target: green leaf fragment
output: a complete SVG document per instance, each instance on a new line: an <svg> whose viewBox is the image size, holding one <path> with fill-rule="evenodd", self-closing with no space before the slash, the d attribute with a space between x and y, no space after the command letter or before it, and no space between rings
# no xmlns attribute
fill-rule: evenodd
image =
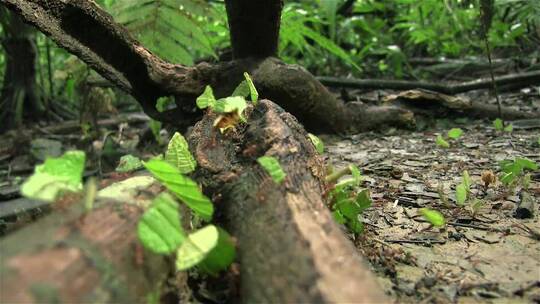
<svg viewBox="0 0 540 304"><path fill-rule="evenodd" d="M183 174L192 173L195 169L197 164L191 153L187 142L185 138L179 132L175 132L175 133L169 142L167 150L165 154L165 160L177 168Z"/></svg>
<svg viewBox="0 0 540 304"><path fill-rule="evenodd" d="M206 221L210 221L214 212L214 208L212 203L201 191L196 183L192 180L182 175L178 168L163 160L154 159L143 163L147 170L151 172L155 178L159 180L166 188L174 194L200 217Z"/></svg>
<svg viewBox="0 0 540 304"><path fill-rule="evenodd" d="M493 126L495 130L499 131L503 131L504 127L503 121L499 118L498 118L493 121Z"/></svg>
<svg viewBox="0 0 540 304"><path fill-rule="evenodd" d="M216 102L216 100L214 96L212 88L210 86L206 86L205 90L204 91L196 100L196 104L199 109L204 109L208 107L213 108Z"/></svg>
<svg viewBox="0 0 540 304"><path fill-rule="evenodd" d="M263 156L258 158L258 162L266 171L271 177L275 183L279 184L285 179L286 175L286 174L283 170L277 159L271 156Z"/></svg>
<svg viewBox="0 0 540 304"><path fill-rule="evenodd" d="M168 193L163 193L155 199L149 209L144 213L139 222L137 230L139 239L144 247L158 254L167 254L175 251L182 243L185 239L185 235L180 222L180 215L178 205L174 199Z"/></svg>
<svg viewBox="0 0 540 304"><path fill-rule="evenodd" d="M207 254L205 259L199 264L199 268L204 271L211 274L215 275L221 271L226 270L235 259L236 251L235 244L232 238L226 231L221 228L217 227L218 233L219 233L217 245Z"/></svg>
<svg viewBox="0 0 540 304"><path fill-rule="evenodd" d="M448 131L448 137L453 139L457 139L462 136L463 132L462 129L458 128L452 128L452 129Z"/></svg>
<svg viewBox="0 0 540 304"><path fill-rule="evenodd" d="M419 211L426 220L434 226L437 227L441 227L445 225L445 219L443 215L438 211L426 208L421 208Z"/></svg>
<svg viewBox="0 0 540 304"><path fill-rule="evenodd" d="M464 184L468 192L469 190L470 192L470 188L472 184L472 181L469 174L467 170L464 170L462 174L462 181Z"/></svg>
<svg viewBox="0 0 540 304"><path fill-rule="evenodd" d="M130 154L126 154L128 155L125 155L120 158L119 163L115 170L117 172L125 173L126 172L130 172L143 168L143 166L142 162L139 158L134 156Z"/></svg>
<svg viewBox="0 0 540 304"><path fill-rule="evenodd" d="M460 184L456 186L456 201L458 205L463 206L465 203L467 199L467 193L468 193L466 185L464 183L460 183Z"/></svg>
<svg viewBox="0 0 540 304"><path fill-rule="evenodd" d="M240 96L231 96L233 97L228 97L217 100L213 108L214 111L220 113L229 113L236 112L240 118L241 121L245 122L246 120L243 114L244 110L247 108L247 104L245 98Z"/></svg>
<svg viewBox="0 0 540 304"><path fill-rule="evenodd" d="M243 80L235 89L231 95L232 96L238 96L246 98L250 95L250 91L249 86L246 80Z"/></svg>
<svg viewBox="0 0 540 304"><path fill-rule="evenodd" d="M512 132L513 130L513 126L512 124L508 124L508 125L504 127L504 131L507 132Z"/></svg>
<svg viewBox="0 0 540 304"><path fill-rule="evenodd" d="M319 154L323 154L324 152L324 143L316 136L314 134L308 133L308 136Z"/></svg>
<svg viewBox="0 0 540 304"><path fill-rule="evenodd" d="M68 151L58 158L47 158L43 164L35 167L35 172L21 187L21 194L26 197L36 199L52 202L56 199L61 192L67 191L76 192L82 190L82 175L84 170L85 160L85 153L82 151Z"/></svg>
<svg viewBox="0 0 540 304"><path fill-rule="evenodd" d="M209 225L189 235L187 239L177 251L176 262L176 269L179 271L183 271L195 266L204 260L207 254L216 246L218 237L217 229L213 226Z"/></svg>
<svg viewBox="0 0 540 304"><path fill-rule="evenodd" d="M248 86L251 99L254 104L256 104L258 100L259 95L257 90L250 76L247 72L244 72L244 74L245 80Z"/></svg>
<svg viewBox="0 0 540 304"><path fill-rule="evenodd" d="M440 135L438 135L436 139L436 144L440 147L445 148L449 148L450 146L450 144Z"/></svg>

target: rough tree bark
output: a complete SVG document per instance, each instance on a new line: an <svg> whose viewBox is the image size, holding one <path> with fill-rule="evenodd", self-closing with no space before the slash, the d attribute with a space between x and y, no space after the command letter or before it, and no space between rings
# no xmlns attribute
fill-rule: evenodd
<svg viewBox="0 0 540 304"><path fill-rule="evenodd" d="M0 241L0 303L137 303L146 302L152 294L157 294L164 289L164 283L170 273L170 264L162 257L151 254L143 249L136 237L136 228L137 220L143 212L143 208L134 204L109 202L104 202L100 207L87 214L83 213L81 205L58 211L51 215L5 238Z"/></svg>
<svg viewBox="0 0 540 304"><path fill-rule="evenodd" d="M6 64L4 75L3 86L0 93L0 130L4 130L15 127L20 126L22 122L23 115L36 120L40 119L44 112L45 108L39 96L36 84L36 57L37 51L35 43L34 29L24 23L20 17L7 11L4 9L0 9L0 16L4 33L4 37L1 42L5 52Z"/></svg>
<svg viewBox="0 0 540 304"><path fill-rule="evenodd" d="M196 176L211 196L221 198L217 201L218 211L230 232L238 239L242 300L247 303L383 303L385 299L354 249L334 222L323 201L325 168L323 159L318 155L305 130L294 117L268 100L263 100L254 108L248 110L248 125L238 127L236 131L222 134L212 127L216 114L211 113L196 124L188 139L199 165ZM276 157L288 175L282 184L276 184L257 163L256 159L263 155Z"/></svg>

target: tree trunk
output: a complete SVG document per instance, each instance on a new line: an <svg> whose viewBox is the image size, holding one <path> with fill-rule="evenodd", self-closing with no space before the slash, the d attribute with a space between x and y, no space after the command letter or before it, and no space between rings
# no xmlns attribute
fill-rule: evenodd
<svg viewBox="0 0 540 304"><path fill-rule="evenodd" d="M273 57L277 57L281 13L283 5L283 0L260 0L256 1L250 0L225 0L226 6L234 59L239 59L251 57L260 58Z"/></svg>
<svg viewBox="0 0 540 304"><path fill-rule="evenodd" d="M29 119L36 120L40 119L44 112L44 106L37 93L36 78L36 57L37 51L32 28L22 22L20 17L4 10L1 10L0 15L4 21L2 23L5 37L2 41L2 46L5 51L6 63L3 86L0 95L0 130L6 131L8 129L15 127L20 127L23 119L23 115Z"/></svg>

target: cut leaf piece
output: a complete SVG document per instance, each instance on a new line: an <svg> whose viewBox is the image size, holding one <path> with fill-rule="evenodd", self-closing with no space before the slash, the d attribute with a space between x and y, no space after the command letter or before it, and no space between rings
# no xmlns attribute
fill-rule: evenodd
<svg viewBox="0 0 540 304"><path fill-rule="evenodd" d="M436 144L440 147L445 148L449 148L450 146L450 144L440 135L438 135L436 139Z"/></svg>
<svg viewBox="0 0 540 304"><path fill-rule="evenodd" d="M219 237L219 232L216 226L212 225L207 226L198 230L193 233L189 234L187 238L177 252L176 265L177 270L186 270L202 262L210 252L213 249L217 246Z"/></svg>
<svg viewBox="0 0 540 304"><path fill-rule="evenodd" d="M467 191L470 191L470 188L472 184L472 181L469 174L467 170L464 170L462 174L462 181L465 186Z"/></svg>
<svg viewBox="0 0 540 304"><path fill-rule="evenodd" d="M267 172L271 177L273 181L279 184L280 183L285 179L286 175L286 174L283 170L277 159L271 156L263 156L258 158L258 162Z"/></svg>
<svg viewBox="0 0 540 304"><path fill-rule="evenodd" d="M244 74L245 80L248 86L251 100L254 104L257 104L258 99L259 95L252 80L250 76L247 72L244 72Z"/></svg>
<svg viewBox="0 0 540 304"><path fill-rule="evenodd" d="M464 183L460 183L460 184L456 186L456 201L458 205L463 206L465 203L467 199L467 188L465 184Z"/></svg>
<svg viewBox="0 0 540 304"><path fill-rule="evenodd" d="M226 231L219 227L217 227L218 233L219 233L217 245L208 253L206 257L199 265L200 269L206 272L214 275L218 274L221 270L226 270L235 259L236 251L235 244L232 238Z"/></svg>
<svg viewBox="0 0 540 304"><path fill-rule="evenodd" d="M34 174L21 186L21 194L27 197L51 202L55 200L61 192L66 191L76 192L82 190L82 174L84 170L85 160L85 153L82 151L69 151L59 158L49 158L41 165L36 166Z"/></svg>
<svg viewBox="0 0 540 304"><path fill-rule="evenodd" d="M443 215L438 211L426 208L421 208L419 211L427 221L436 227L441 227L445 225L445 219Z"/></svg>
<svg viewBox="0 0 540 304"><path fill-rule="evenodd" d="M453 139L457 139L462 136L463 132L462 129L458 128L452 128L452 129L448 131L448 137Z"/></svg>
<svg viewBox="0 0 540 304"><path fill-rule="evenodd" d="M175 132L175 133L169 142L167 150L165 156L165 160L175 166L183 174L191 173L195 170L196 166L196 162L191 153L187 142L185 138L179 132Z"/></svg>
<svg viewBox="0 0 540 304"><path fill-rule="evenodd" d="M319 154L323 154L324 152L324 143L316 136L314 134L308 133L308 136Z"/></svg>
<svg viewBox="0 0 540 304"><path fill-rule="evenodd" d="M246 120L243 114L244 110L247 108L247 104L245 98L240 96L231 96L233 97L228 97L217 100L213 109L215 112L222 113L230 113L234 112L237 113L241 121L245 122Z"/></svg>
<svg viewBox="0 0 540 304"><path fill-rule="evenodd" d="M201 191L196 183L192 180L182 175L178 169L166 161L157 159L153 159L143 163L147 170L151 172L155 178L159 180L166 188L174 194L200 217L207 221L211 220L214 210L213 204Z"/></svg>
<svg viewBox="0 0 540 304"><path fill-rule="evenodd" d="M250 89L248 84L246 80L243 80L235 89L231 95L232 96L238 96L246 98L250 95Z"/></svg>
<svg viewBox="0 0 540 304"><path fill-rule="evenodd" d="M212 108L216 104L216 100L214 96L213 91L211 87L207 85L203 93L196 100L197 107L200 109L204 109L208 107Z"/></svg>
<svg viewBox="0 0 540 304"><path fill-rule="evenodd" d="M503 121L499 118L498 118L493 121L493 126L495 130L499 131L503 131L504 127Z"/></svg>
<svg viewBox="0 0 540 304"><path fill-rule="evenodd" d="M167 254L175 251L181 245L185 238L185 234L181 226L178 204L168 193L163 193L155 199L151 206L142 216L138 224L138 237L144 247L158 254Z"/></svg>
<svg viewBox="0 0 540 304"><path fill-rule="evenodd" d="M134 156L130 154L126 154L128 155L125 155L120 158L118 166L116 167L115 171L123 173L127 172L131 172L140 169L144 167L141 160L139 158Z"/></svg>

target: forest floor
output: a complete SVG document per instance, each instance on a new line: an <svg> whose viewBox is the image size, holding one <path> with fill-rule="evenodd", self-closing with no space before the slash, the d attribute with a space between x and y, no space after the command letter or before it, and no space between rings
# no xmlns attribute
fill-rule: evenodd
<svg viewBox="0 0 540 304"><path fill-rule="evenodd" d="M512 132L495 131L491 121L457 118L425 122L422 132L392 129L348 136L321 135L326 147L326 160L338 169L354 163L360 168L364 177L363 187L369 188L374 204L362 214L365 230L360 236L349 236L360 252L367 258L383 289L398 303L527 303L540 301L540 228L538 200L540 193L540 171L532 172L530 182L519 182L513 187L504 186L500 181L495 181L486 186L482 178L492 173L500 176L500 161L522 156L540 164L540 133L538 127L521 128L517 124ZM122 125L115 120L109 122L109 130L103 138L94 142L82 141L78 124L31 129L4 135L0 140L4 143L0 149L0 234L8 233L42 213L34 201L18 198L19 185L33 170L35 164L41 162L44 154L59 155L67 149L82 148L89 152L90 169L85 175L94 175L102 171L104 179L118 179L113 170L120 156L131 152L144 157L144 138L148 136L147 119L144 115L134 114L126 116ZM503 100L526 111L540 111L540 99L538 93L522 92L504 96ZM468 171L472 179L470 198L463 206L456 205L455 188L461 181L464 169ZM446 224L443 228L434 228L418 213L422 207L440 211L445 216ZM455 140L447 139L450 148L439 147L436 143L437 134L445 136L448 130L455 127L463 129L463 135ZM530 208L522 208L528 203Z"/></svg>
<svg viewBox="0 0 540 304"><path fill-rule="evenodd" d="M328 161L337 169L352 164L358 165L365 177L363 186L370 189L374 204L362 214L365 232L357 238L350 236L358 249L367 259L386 293L400 303L540 303L540 222L538 216L540 189L540 171L532 172L530 184L517 183L514 187L505 186L498 180L486 186L481 176L500 175L500 161L524 157L540 164L540 132L536 129L514 129L512 133L496 131L490 121L458 118L438 120L435 127L419 132L388 130L385 134L372 132L349 136L321 136L326 145ZM461 183L464 169L468 171L472 181L470 196L463 206L456 205L455 187ZM445 216L446 224L443 228L433 228L418 211L423 207L438 210ZM437 135L445 136L449 128L461 128L464 134L456 140L449 140L450 148L439 147L436 143ZM522 207L531 202L528 209Z"/></svg>

